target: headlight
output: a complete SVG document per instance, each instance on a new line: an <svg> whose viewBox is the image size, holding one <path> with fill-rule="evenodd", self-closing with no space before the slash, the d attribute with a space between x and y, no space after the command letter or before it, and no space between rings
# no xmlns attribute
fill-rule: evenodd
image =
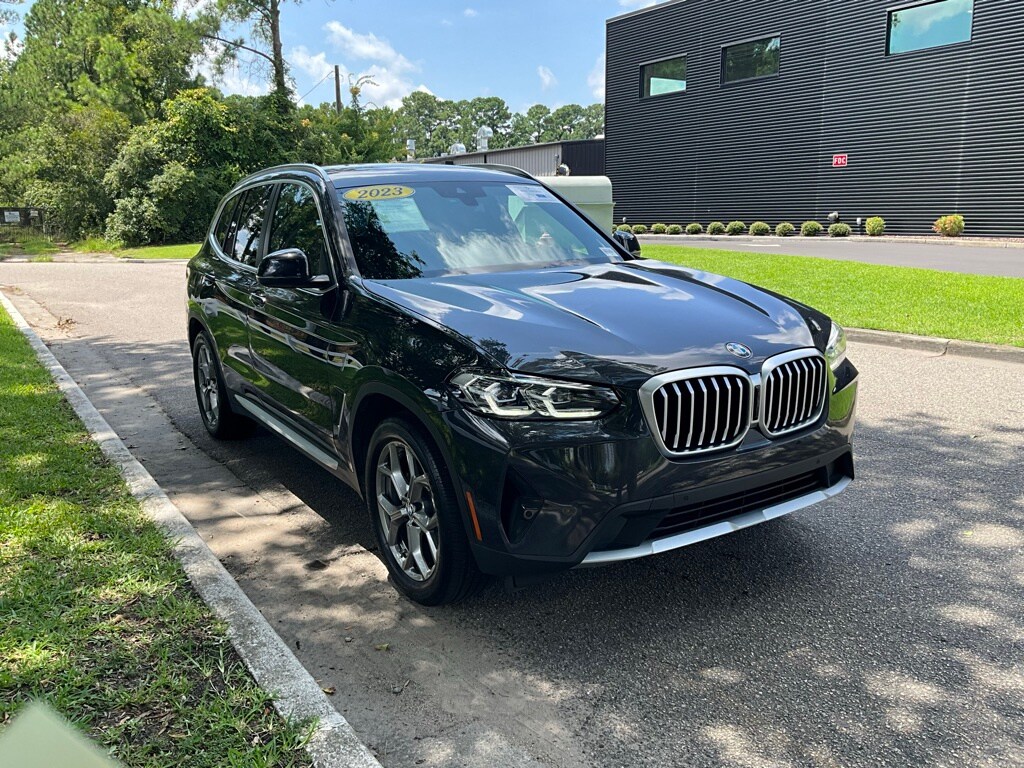
<svg viewBox="0 0 1024 768"><path fill-rule="evenodd" d="M483 415L506 419L547 419L570 420L594 419L606 414L618 405L619 401L614 391L608 388L515 375L506 377L471 373L462 373L453 378L451 382L456 396L463 404Z"/></svg>
<svg viewBox="0 0 1024 768"><path fill-rule="evenodd" d="M834 322L832 324L829 338L825 353L826 358L833 370L837 369L840 364L846 359L847 341L846 334L843 328Z"/></svg>

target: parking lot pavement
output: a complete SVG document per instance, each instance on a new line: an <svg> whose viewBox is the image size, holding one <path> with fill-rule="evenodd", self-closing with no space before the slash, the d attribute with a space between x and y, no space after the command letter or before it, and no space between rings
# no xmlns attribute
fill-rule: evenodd
<svg viewBox="0 0 1024 768"><path fill-rule="evenodd" d="M497 587L455 608L425 610L396 597L373 553L366 516L356 495L268 434L239 443L215 444L204 434L193 400L184 325L183 268L180 264L0 264L0 285L50 342L56 354L196 527L320 683L338 689L333 701L387 766L447 765L648 766L1024 766L1024 413L1024 372L1019 365L867 345L850 345L862 373L857 480L841 497L788 518L661 557L574 573L512 595Z"/></svg>

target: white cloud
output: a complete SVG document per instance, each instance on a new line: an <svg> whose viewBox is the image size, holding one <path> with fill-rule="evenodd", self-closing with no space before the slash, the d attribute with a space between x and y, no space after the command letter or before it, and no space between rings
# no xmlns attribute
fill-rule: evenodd
<svg viewBox="0 0 1024 768"><path fill-rule="evenodd" d="M969 15L973 13L973 5L972 0L955 0L951 2L935 6L926 13L912 13L902 16L902 21L910 26L915 34L925 34L936 24L961 15Z"/></svg>
<svg viewBox="0 0 1024 768"><path fill-rule="evenodd" d="M594 98L601 102L605 100L606 76L606 56L603 52L596 60L594 67L588 75L587 82L593 94Z"/></svg>
<svg viewBox="0 0 1024 768"><path fill-rule="evenodd" d="M359 33L333 20L326 25L330 40L342 53L362 63L360 67L342 67L350 73L353 81L365 76L372 81L364 84L361 97L364 103L395 108L399 106L403 97L415 91L432 92L424 83L417 84L412 78L420 71L419 67L393 48L391 44L371 33Z"/></svg>
<svg viewBox="0 0 1024 768"><path fill-rule="evenodd" d="M451 27L453 26L453 22L449 19L441 19L440 24L445 27Z"/></svg>
<svg viewBox="0 0 1024 768"><path fill-rule="evenodd" d="M542 90L548 90L554 86L557 85L558 81L551 69L546 66L542 65L537 67L537 73L540 79Z"/></svg>
<svg viewBox="0 0 1024 768"><path fill-rule="evenodd" d="M236 94L246 96L257 96L266 94L269 90L268 76L260 64L242 61L228 62L219 74L214 71L213 60L224 47L219 44L209 44L205 50L204 54L192 67L192 74L202 76L207 83L217 88L224 94Z"/></svg>
<svg viewBox="0 0 1024 768"><path fill-rule="evenodd" d="M250 74L244 73L239 65L229 65L221 77L217 78L205 73L209 81L214 82L224 94L237 94L245 96L258 96L266 94L269 90L268 84L260 78L255 79Z"/></svg>
<svg viewBox="0 0 1024 768"><path fill-rule="evenodd" d="M433 93L423 82L414 86L412 82L385 67L378 65L373 65L359 75L371 77L372 82L366 83L363 87L361 98L362 102L367 104L371 103L379 107L399 108L402 98L415 91Z"/></svg>
<svg viewBox="0 0 1024 768"><path fill-rule="evenodd" d="M305 46L298 46L292 49L287 60L293 65L306 73L317 82L333 72L333 65L327 61L326 53L322 51L316 54L311 54Z"/></svg>
<svg viewBox="0 0 1024 768"><path fill-rule="evenodd" d="M344 53L357 59L378 62L383 64L395 71L413 71L417 68L404 56L396 51L386 40L382 40L372 33L358 33L333 20L326 25L330 40Z"/></svg>
<svg viewBox="0 0 1024 768"><path fill-rule="evenodd" d="M211 8L216 0L175 0L174 5L174 11L175 15L194 18L201 13Z"/></svg>
<svg viewBox="0 0 1024 768"><path fill-rule="evenodd" d="M479 14L474 8L468 7L463 11L463 15L467 18L476 18Z"/></svg>

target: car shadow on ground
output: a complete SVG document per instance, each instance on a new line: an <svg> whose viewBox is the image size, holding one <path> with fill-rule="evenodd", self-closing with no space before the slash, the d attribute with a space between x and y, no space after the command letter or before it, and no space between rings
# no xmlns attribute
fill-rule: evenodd
<svg viewBox="0 0 1024 768"><path fill-rule="evenodd" d="M522 745L550 764L711 765L1024 765L1024 619L1024 503L1019 484L1024 447L1019 432L1001 424L985 425L986 440L961 433L938 415L919 413L881 422L862 418L857 440L858 479L847 493L817 508L675 553L600 569L574 571L518 593L508 593L497 584L454 608L424 609L399 598L386 583L380 562L358 554L375 546L363 504L354 492L266 432L237 443L215 443L204 434L193 401L185 343L122 348L108 339L63 341L64 348L83 343L130 363L133 382L155 397L180 431L254 489L270 493L280 483L302 502L301 508L269 507L267 516L295 516L296 525L261 542L261 552L240 552L231 570L318 678L338 681L337 705L378 751L387 734L416 734L416 744L395 747L388 765L443 764L464 754L467 723L477 730L471 751L479 757L507 742Z"/></svg>

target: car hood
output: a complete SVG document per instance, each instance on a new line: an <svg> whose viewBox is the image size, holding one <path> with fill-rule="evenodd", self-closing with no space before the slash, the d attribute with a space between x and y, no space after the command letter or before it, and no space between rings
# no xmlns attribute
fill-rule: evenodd
<svg viewBox="0 0 1024 768"><path fill-rule="evenodd" d="M765 358L796 348L813 346L824 349L829 331L829 319L820 313L772 293L732 279L651 260L641 260L621 263L389 281L366 281L365 286L383 299L470 340L495 363L513 371L596 382L637 386L652 375L690 367L728 364L756 372ZM732 341L750 348L753 356L743 361L725 348Z"/></svg>

